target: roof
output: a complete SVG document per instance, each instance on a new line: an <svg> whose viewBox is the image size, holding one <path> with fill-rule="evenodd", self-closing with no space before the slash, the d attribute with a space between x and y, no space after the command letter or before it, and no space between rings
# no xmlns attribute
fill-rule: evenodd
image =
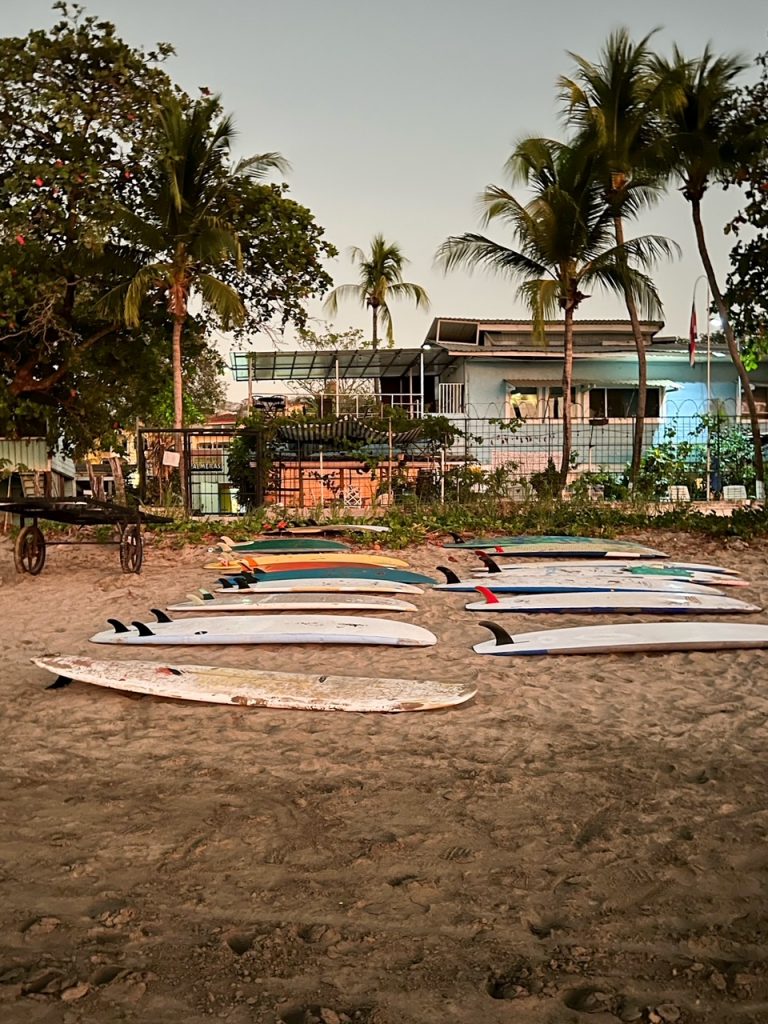
<svg viewBox="0 0 768 1024"><path fill-rule="evenodd" d="M277 435L280 440L296 442L324 444L343 441L371 444L386 444L390 441L388 432L374 429L352 416L344 416L330 422L298 422L282 424L278 427ZM411 444L421 439L424 426L418 425L407 431L392 434L392 444L399 447Z"/></svg>
<svg viewBox="0 0 768 1024"><path fill-rule="evenodd" d="M425 338L425 342L444 344L452 348L454 343L463 343L477 347L479 337L491 334L500 341L500 336L509 335L511 341L521 335L532 337L532 323L530 319L519 318L511 319L481 319L438 317L433 320ZM625 335L631 344L632 332L630 321L624 319L574 320L574 332L575 340L584 335L595 334L614 340L617 335ZM545 335L561 336L564 328L563 320L549 320L544 323ZM650 320L640 322L645 335L651 337L659 332L664 325L663 321Z"/></svg>
<svg viewBox="0 0 768 1024"><path fill-rule="evenodd" d="M377 379L388 376L401 377L411 371L418 376L423 362L425 372L432 374L444 373L454 360L442 346L437 348L336 350L282 350L270 352L233 352L231 366L235 381L248 381L248 364L250 360L252 380L293 380L334 379L337 372L340 379Z"/></svg>

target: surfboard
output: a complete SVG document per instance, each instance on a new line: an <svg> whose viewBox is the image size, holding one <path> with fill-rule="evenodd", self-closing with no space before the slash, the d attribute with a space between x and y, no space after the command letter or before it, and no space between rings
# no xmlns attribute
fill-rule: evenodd
<svg viewBox="0 0 768 1024"><path fill-rule="evenodd" d="M735 570L705 563L697 563L627 559L610 558L567 560L563 558L544 559L534 562L527 560L520 563L496 563L494 554L486 551L477 551L478 556L484 563L488 558L495 562L500 572L522 571L528 573L535 571L554 569L561 570L571 569L583 571L592 568L611 571L621 569L629 569L640 574L646 569L656 572L671 569L677 569L686 571L739 577L739 573ZM473 570L476 575L486 575L487 567Z"/></svg>
<svg viewBox="0 0 768 1024"><path fill-rule="evenodd" d="M409 570L377 566L363 567L344 566L310 569L282 570L266 572L256 567L252 570L243 569L239 572L233 572L232 576L241 577L250 582L257 582L263 579L277 580L282 579L333 578L382 579L419 585L432 585L437 582L433 577Z"/></svg>
<svg viewBox="0 0 768 1024"><path fill-rule="evenodd" d="M219 580L222 585L215 589L217 593L228 594L249 592L258 594L281 593L372 593L384 594L389 593L416 595L425 592L416 585L389 580L324 577L274 580L270 576L257 583L251 583L241 578L230 578Z"/></svg>
<svg viewBox="0 0 768 1024"><path fill-rule="evenodd" d="M278 525L273 528L265 527L263 532L267 535L273 535L308 536L325 533L357 532L362 533L385 533L390 531L390 527L384 525L351 523L311 524L298 526ZM221 536L222 543L236 547L241 543L251 543L249 542L236 542L225 536Z"/></svg>
<svg viewBox="0 0 768 1024"><path fill-rule="evenodd" d="M303 553L314 552L350 551L350 546L339 541L313 539L315 538L295 538L274 536L267 539L254 540L237 546L238 553L271 553L275 554L297 552Z"/></svg>
<svg viewBox="0 0 768 1024"><path fill-rule="evenodd" d="M382 566L396 568L408 568L408 562L392 556L348 553L324 553L314 554L308 553L299 555L225 555L214 561L205 564L204 569L215 570L238 569L246 566L262 568L266 571L277 571L281 569L318 568L325 566L341 567L346 565L359 566Z"/></svg>
<svg viewBox="0 0 768 1024"><path fill-rule="evenodd" d="M489 574L483 581L483 586L496 593L555 593L565 591L577 592L626 591L658 591L674 593L691 593L696 594L719 593L713 587L683 580L639 577L628 575L599 576L595 575L580 577L573 574L557 574L553 573L546 575ZM477 588L478 579L460 580L452 570L441 566L439 570L443 572L449 582L434 586L435 590L470 592Z"/></svg>
<svg viewBox="0 0 768 1024"><path fill-rule="evenodd" d="M613 555L624 558L637 557L649 557L662 558L666 557L664 553L634 542L599 538L568 536L530 536L524 535L493 538L477 538L462 542L457 535L453 535L456 539L454 543L443 544L444 548L459 549L485 549L492 553L525 557L539 556L594 557L601 554L606 557Z"/></svg>
<svg viewBox="0 0 768 1024"><path fill-rule="evenodd" d="M572 577L580 579L596 579L612 576L624 577L628 576L655 579L680 579L707 585L727 587L747 587L750 583L734 575L690 570L672 564L646 565L634 565L630 563L622 563L618 565L593 563L583 566L570 562L564 565L553 564L548 566L535 565L507 567L500 566L486 554L482 553L483 560L486 564L485 568L472 571L473 575L484 580L499 578L513 580L522 575L537 575L565 577Z"/></svg>
<svg viewBox="0 0 768 1024"><path fill-rule="evenodd" d="M232 615L206 616L173 620L158 610L152 609L158 621L150 623L134 622L130 627L115 619L108 620L113 629L100 632L89 638L92 643L153 645L158 644L297 644L301 643L324 644L360 644L406 646L431 646L437 642L435 635L422 627L406 622L368 617L353 617L313 615Z"/></svg>
<svg viewBox="0 0 768 1024"><path fill-rule="evenodd" d="M167 664L142 661L107 661L75 656L32 658L35 665L58 676L62 683L75 680L113 689L162 697L252 707L299 710L391 713L423 711L460 705L475 697L476 688L469 684L395 678L359 677L251 670L189 664Z"/></svg>
<svg viewBox="0 0 768 1024"><path fill-rule="evenodd" d="M217 612L263 612L319 610L326 611L384 611L391 612L416 611L417 607L410 602L384 596L354 593L348 594L303 594L291 593L260 596L253 593L240 592L232 596L217 598L205 589L198 594L189 594L189 601L168 605L168 612Z"/></svg>
<svg viewBox="0 0 768 1024"><path fill-rule="evenodd" d="M591 614L681 614L702 613L747 614L761 611L760 606L710 592L702 595L658 592L614 591L597 593L591 592L568 592L521 595L509 598L499 597L485 587L476 587L477 591L485 599L465 604L466 610L488 614L503 613L564 613L575 612Z"/></svg>
<svg viewBox="0 0 768 1024"><path fill-rule="evenodd" d="M575 654L665 651L720 650L739 648L768 648L768 624L739 624L704 621L662 623L656 622L598 626L591 626L537 631L512 635L496 623L484 621L480 623L493 633L493 639L474 644L473 649L478 654L502 655Z"/></svg>

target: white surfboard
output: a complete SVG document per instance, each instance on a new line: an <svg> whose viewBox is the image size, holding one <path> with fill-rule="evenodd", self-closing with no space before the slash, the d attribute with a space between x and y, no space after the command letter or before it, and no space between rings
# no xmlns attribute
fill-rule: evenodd
<svg viewBox="0 0 768 1024"><path fill-rule="evenodd" d="M501 572L538 572L542 570L575 570L584 571L595 569L603 571L630 570L640 570L644 568L663 570L676 569L688 572L709 573L718 577L722 575L740 577L737 571L723 567L704 563L672 562L664 560L635 559L629 560L603 558L595 560L544 559L536 561L514 562L500 561L496 563ZM489 571L485 566L472 570L477 575L484 575ZM489 554L483 551L483 555Z"/></svg>
<svg viewBox="0 0 768 1024"><path fill-rule="evenodd" d="M317 524L292 527L288 526L268 530L260 537L281 536L291 536L312 535L326 533L356 532L365 533L385 533L390 531L389 527L384 525L349 523L337 523L335 524ZM239 543L226 536L222 536L221 541L228 546L235 547Z"/></svg>
<svg viewBox="0 0 768 1024"><path fill-rule="evenodd" d="M564 591L579 592L622 591L685 593L700 594L719 593L714 587L695 583L685 580L614 575L599 576L595 575L581 577L574 575L552 573L547 575L490 574L483 578L482 585L495 593L521 594L554 593ZM478 585L477 577L436 585L432 589L438 591L473 592ZM451 577L456 576L451 570L447 570Z"/></svg>
<svg viewBox="0 0 768 1024"><path fill-rule="evenodd" d="M256 592L260 594L277 593L391 593L415 595L424 593L423 589L415 585L396 581L371 578L327 577L272 580L247 584L239 589L232 586L216 588L216 592L226 594Z"/></svg>
<svg viewBox="0 0 768 1024"><path fill-rule="evenodd" d="M215 597L207 591L201 591L200 595L189 594L189 601L169 605L168 610L174 612L264 612L317 610L326 611L384 611L391 612L416 611L417 607L410 602L384 596L354 593L346 594L327 593L311 594L290 593L259 596L253 593L237 593L233 596Z"/></svg>
<svg viewBox="0 0 768 1024"><path fill-rule="evenodd" d="M703 595L674 593L613 591L605 592L571 592L517 595L512 597L499 597L485 587L477 587L484 599L465 604L465 608L470 611L491 614L502 612L519 613L559 613L578 612L592 614L608 614L612 613L631 614L680 614L703 613L747 614L761 611L760 606L710 592Z"/></svg>
<svg viewBox="0 0 768 1024"><path fill-rule="evenodd" d="M586 626L562 629L544 630L511 635L496 623L483 622L494 634L493 639L473 645L475 653L493 655L585 654L594 653L707 650L721 650L737 648L768 648L768 624L737 624L706 621L668 623L636 623L624 625Z"/></svg>
<svg viewBox="0 0 768 1024"><path fill-rule="evenodd" d="M114 619L108 620L114 628L96 634L89 639L94 643L143 645L172 644L297 644L301 643L324 644L359 644L405 646L431 646L437 642L435 635L422 627L406 622L368 617L352 617L312 615L238 615L206 616L148 623L135 622L129 627Z"/></svg>
<svg viewBox="0 0 768 1024"><path fill-rule="evenodd" d="M479 580L503 579L512 581L524 575L531 576L555 576L559 578L576 578L581 580L600 579L608 577L652 579L673 579L719 587L749 587L749 582L737 576L677 568L673 566L661 566L645 567L637 567L630 565L592 565L582 567L570 564L566 566L529 566L526 573L525 567L499 567L499 571L486 569L474 570L473 575Z"/></svg>
<svg viewBox="0 0 768 1024"><path fill-rule="evenodd" d="M237 669L217 666L178 665L139 661L108 661L75 656L35 658L34 664L58 676L63 682L77 680L113 689L162 697L252 707L305 710L392 713L427 710L460 705L476 695L476 688L468 684L394 678L356 677Z"/></svg>

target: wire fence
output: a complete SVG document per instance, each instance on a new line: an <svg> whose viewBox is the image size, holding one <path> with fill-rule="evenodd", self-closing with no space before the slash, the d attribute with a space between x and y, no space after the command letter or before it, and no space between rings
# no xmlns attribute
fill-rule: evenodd
<svg viewBox="0 0 768 1024"><path fill-rule="evenodd" d="M350 451L324 443L303 442L271 445L252 430L245 435L238 428L140 429L137 438L140 499L147 505L166 507L183 504L195 514L239 515L249 506L272 504L305 509L334 504L353 510L395 503L408 494L445 501L487 494L521 500L538 493L561 465L562 423L556 420L471 419L454 420L457 432L450 445L416 442L400 449L374 444L363 450ZM734 418L719 417L709 423L700 416L645 421L641 484L650 497L664 498L673 492L694 499L720 495L724 488L736 486L754 492L753 446L749 425ZM620 498L632 454L635 421L602 419L573 423L568 489L587 489L594 498ZM244 437L255 484L248 494L233 476L230 460L233 440ZM186 466L186 495L181 495L179 464Z"/></svg>

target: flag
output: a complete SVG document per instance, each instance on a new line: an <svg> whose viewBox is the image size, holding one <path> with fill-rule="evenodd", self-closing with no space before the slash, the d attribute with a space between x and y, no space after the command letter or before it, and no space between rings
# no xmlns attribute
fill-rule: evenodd
<svg viewBox="0 0 768 1024"><path fill-rule="evenodd" d="M692 304L689 332L689 355L690 365L693 367L695 363L697 336L697 320L695 308L695 304Z"/></svg>

